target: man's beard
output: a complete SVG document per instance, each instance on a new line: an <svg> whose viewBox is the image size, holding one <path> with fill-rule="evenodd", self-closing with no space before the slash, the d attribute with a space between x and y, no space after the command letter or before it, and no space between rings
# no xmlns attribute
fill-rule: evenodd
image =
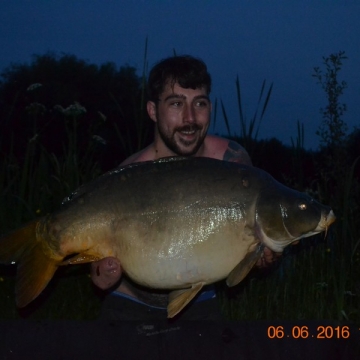
<svg viewBox="0 0 360 360"><path fill-rule="evenodd" d="M180 146L175 140L175 136L176 132L187 131L196 131L200 132L203 128L196 124L186 125L181 127L175 128L172 134L168 134L158 125L158 131L161 138L165 144L170 150L178 155L183 156L189 156L194 155L198 151L202 144L206 135L206 132L199 137L192 140L188 141L180 137L178 141L182 146Z"/></svg>

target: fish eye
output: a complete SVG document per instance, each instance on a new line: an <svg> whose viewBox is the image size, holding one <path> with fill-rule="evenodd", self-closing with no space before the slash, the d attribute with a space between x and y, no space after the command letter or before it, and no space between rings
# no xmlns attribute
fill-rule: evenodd
<svg viewBox="0 0 360 360"><path fill-rule="evenodd" d="M307 208L307 207L306 203L300 203L298 206L300 210L306 210Z"/></svg>

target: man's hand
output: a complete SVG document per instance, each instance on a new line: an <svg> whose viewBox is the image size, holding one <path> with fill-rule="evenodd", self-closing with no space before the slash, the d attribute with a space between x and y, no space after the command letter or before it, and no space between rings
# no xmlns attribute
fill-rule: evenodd
<svg viewBox="0 0 360 360"><path fill-rule="evenodd" d="M120 280L122 272L119 260L114 257L108 257L101 260L91 263L91 278L94 284L103 290L107 290L114 285Z"/></svg>
<svg viewBox="0 0 360 360"><path fill-rule="evenodd" d="M260 268L264 268L269 266L274 262L280 257L282 253L278 253L274 252L268 248L266 247L265 246L263 256L257 261L255 266Z"/></svg>
<svg viewBox="0 0 360 360"><path fill-rule="evenodd" d="M280 252L274 252L268 248L266 247L265 246L263 256L257 261L256 266L262 268L266 267L270 265L281 257L282 253ZM299 243L299 241L295 241L290 245L295 245Z"/></svg>

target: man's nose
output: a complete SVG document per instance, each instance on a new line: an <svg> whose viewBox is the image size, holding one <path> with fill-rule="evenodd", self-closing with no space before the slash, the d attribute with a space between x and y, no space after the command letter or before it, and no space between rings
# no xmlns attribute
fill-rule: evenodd
<svg viewBox="0 0 360 360"><path fill-rule="evenodd" d="M184 112L183 117L185 122L190 123L196 122L195 121L196 117L195 114L195 110L192 104L186 104L186 106L184 108Z"/></svg>

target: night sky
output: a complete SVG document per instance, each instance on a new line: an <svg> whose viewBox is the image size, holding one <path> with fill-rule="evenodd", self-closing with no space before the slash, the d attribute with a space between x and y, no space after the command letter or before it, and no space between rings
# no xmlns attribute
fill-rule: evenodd
<svg viewBox="0 0 360 360"><path fill-rule="evenodd" d="M322 66L322 57L343 50L348 57L340 74L340 80L345 80L349 86L340 100L348 105L348 110L343 118L351 130L360 123L360 2L347 0L295 0L273 1L258 0L210 1L189 0L180 1L98 1L92 0L78 1L2 0L0 6L0 70L13 63L30 62L33 54L42 54L51 51L59 55L72 54L89 62L99 64L110 61L120 66L128 64L136 67L140 76L143 65L145 39L148 38L148 63L149 67L159 60L173 54L190 54L203 59L207 64L213 79L212 101L222 99L230 116L233 134L240 134L236 100L235 79L239 75L245 109L248 119L254 114L262 81L273 82L274 86L268 109L260 129L260 138L276 137L285 144L291 144L291 138L297 139L297 120L305 125L305 147L316 149L319 144L319 138L315 133L321 121L320 108L326 106L325 94L312 75L314 66ZM216 126L211 132L226 135L225 125L219 112Z"/></svg>

